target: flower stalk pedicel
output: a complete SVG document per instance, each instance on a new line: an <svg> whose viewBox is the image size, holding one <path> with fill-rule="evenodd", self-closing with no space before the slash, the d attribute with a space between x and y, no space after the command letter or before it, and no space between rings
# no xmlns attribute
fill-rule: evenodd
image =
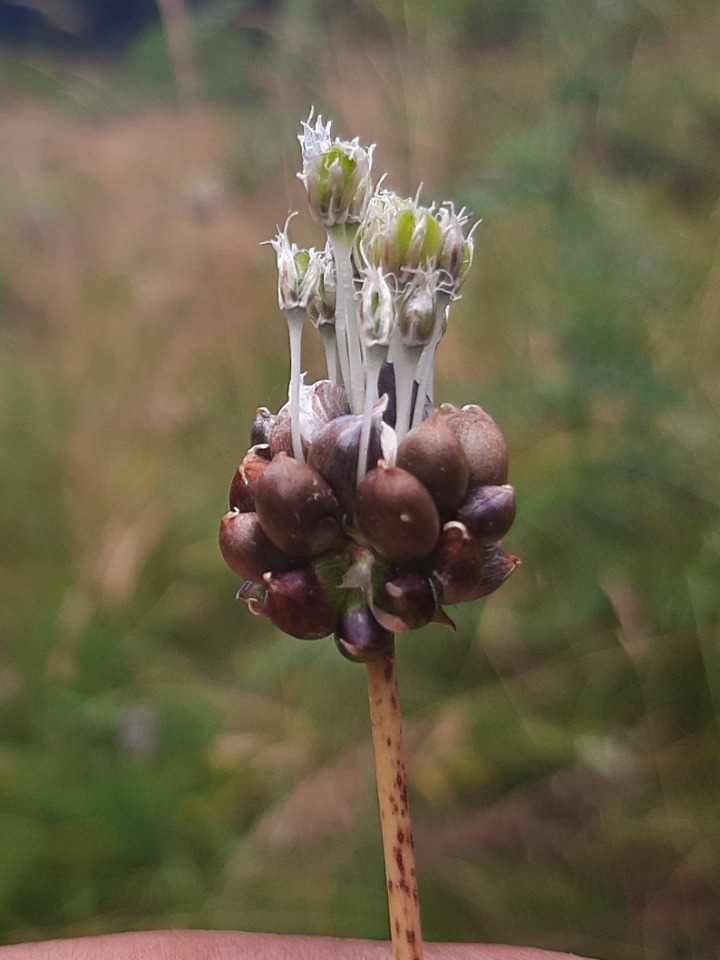
<svg viewBox="0 0 720 960"><path fill-rule="evenodd" d="M260 406L250 429L250 446L232 480L229 511L221 523L220 544L225 561L245 582L236 595L254 615L265 616L286 633L306 641L332 636L338 652L350 662L366 663L387 880L391 932L395 960L422 960L422 937L395 663L395 636L433 621L453 626L442 606L479 599L499 588L520 563L499 545L515 518L514 490L508 483L507 448L500 428L480 406L434 405L434 358L455 300L472 262L473 244L468 215L449 204L427 207L371 183L372 149L330 137L330 125L310 116L300 137L303 165L300 177L306 189L310 215L326 231L325 250L301 250L288 239L289 220L271 243L277 257L279 305L288 322L290 349L288 403L276 414ZM329 379L306 385L301 370L302 335L306 316L321 334Z"/></svg>

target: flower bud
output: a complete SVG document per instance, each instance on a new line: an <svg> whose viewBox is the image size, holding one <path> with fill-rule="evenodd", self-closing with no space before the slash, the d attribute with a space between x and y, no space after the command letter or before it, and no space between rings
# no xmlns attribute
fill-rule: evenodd
<svg viewBox="0 0 720 960"><path fill-rule="evenodd" d="M483 486L475 488L457 510L457 520L464 524L469 534L486 542L496 542L502 539L512 526L516 512L515 492L512 486L506 484L499 486Z"/></svg>
<svg viewBox="0 0 720 960"><path fill-rule="evenodd" d="M291 558L274 544L267 536L261 527L257 514L253 512L241 513L236 510L232 510L224 516L221 522L219 537L220 550L228 566L241 577L253 581L261 581L265 572L269 570L282 570L291 563Z"/></svg>
<svg viewBox="0 0 720 960"><path fill-rule="evenodd" d="M308 306L308 314L312 322L317 328L327 324L334 325L336 320L336 304L337 284L336 271L331 249L327 247L320 255L321 274L315 296Z"/></svg>
<svg viewBox="0 0 720 960"><path fill-rule="evenodd" d="M437 260L437 268L444 273L450 282L443 283L443 288L447 289L452 293L457 294L471 266L473 255L473 243L472 234L477 223L471 229L465 238L464 231L469 218L463 209L457 214L452 203L443 204L437 215L441 227L442 239L442 244Z"/></svg>
<svg viewBox="0 0 720 960"><path fill-rule="evenodd" d="M326 425L315 437L310 447L307 457L307 464L316 469L331 486L340 505L342 514L352 521L355 513L357 494L357 467L363 417L349 415L337 418ZM372 421L368 449L368 462L374 466L382 455L380 436L381 420L381 411Z"/></svg>
<svg viewBox="0 0 720 960"><path fill-rule="evenodd" d="M229 505L231 509L236 509L241 513L255 511L255 490L260 477L269 464L269 459L264 455L265 451L258 451L257 447L251 447L246 454L238 468L232 481L229 494Z"/></svg>
<svg viewBox="0 0 720 960"><path fill-rule="evenodd" d="M429 493L419 480L406 470L396 467L390 467L381 459L376 469L369 472L358 485L357 502L357 520L362 531L381 555L389 560L400 562L422 559L430 554L436 546L440 529L438 512Z"/></svg>
<svg viewBox="0 0 720 960"><path fill-rule="evenodd" d="M332 633L337 619L335 606L329 593L325 588L313 565L307 563L276 574L268 573L263 577L267 590L264 612L280 630L296 638L306 640L319 639Z"/></svg>
<svg viewBox="0 0 720 960"><path fill-rule="evenodd" d="M319 253L313 249L305 250L290 242L288 235L289 217L283 231L279 231L275 238L268 242L276 253L278 276L278 302L281 309L286 312L296 309L306 310L317 294L322 274L322 265Z"/></svg>
<svg viewBox="0 0 720 960"><path fill-rule="evenodd" d="M441 225L431 209L421 206L414 200L401 198L390 191L380 190L372 198L360 240L361 253L365 263L379 267L387 274L393 274L399 282L405 283L420 269L435 269L443 244Z"/></svg>
<svg viewBox="0 0 720 960"><path fill-rule="evenodd" d="M501 485L506 483L508 475L508 456L506 443L502 432L493 419L478 405L468 405L459 410L454 409L445 416L446 422L458 438L465 452L470 470L469 489L484 485Z"/></svg>
<svg viewBox="0 0 720 960"><path fill-rule="evenodd" d="M466 492L469 480L469 466L460 441L440 413L436 413L409 432L398 447L396 465L413 474L430 493L442 517L449 517Z"/></svg>
<svg viewBox="0 0 720 960"><path fill-rule="evenodd" d="M395 325L396 313L393 292L386 278L379 268L372 266L365 272L359 303L359 330L366 347L382 346L387 348Z"/></svg>
<svg viewBox="0 0 720 960"><path fill-rule="evenodd" d="M367 149L360 146L357 138L352 141L330 140L330 123L323 125L322 118L318 117L314 128L310 125L312 114L307 123L303 123L303 133L299 138L301 144L303 160L303 172L299 175L306 188L310 214L318 224L329 227L339 224L360 222L364 216L372 190L371 169L373 148Z"/></svg>
<svg viewBox="0 0 720 960"><path fill-rule="evenodd" d="M435 591L429 577L418 572L396 570L385 574L373 587L372 610L375 617L383 627L392 632L403 632L423 626L433 619L438 606Z"/></svg>
<svg viewBox="0 0 720 960"><path fill-rule="evenodd" d="M294 557L309 558L340 545L343 541L340 525L340 509L332 490L320 474L313 468L280 452L260 477L255 494L257 514L264 531L277 547Z"/></svg>
<svg viewBox="0 0 720 960"><path fill-rule="evenodd" d="M334 639L339 652L348 660L358 663L365 663L383 658L390 650L393 638L392 633L380 625L365 602L353 599L346 607L335 630Z"/></svg>
<svg viewBox="0 0 720 960"><path fill-rule="evenodd" d="M423 275L407 287L406 291L397 308L397 324L401 334L403 343L409 347L421 347L426 345L430 342L438 319L436 307L436 298L437 286L436 279L431 275Z"/></svg>
<svg viewBox="0 0 720 960"><path fill-rule="evenodd" d="M469 534L463 523L451 521L443 527L438 548L434 557L432 579L437 591L439 603L449 605L479 599L499 588L521 562L518 558L507 554L498 545L485 543Z"/></svg>

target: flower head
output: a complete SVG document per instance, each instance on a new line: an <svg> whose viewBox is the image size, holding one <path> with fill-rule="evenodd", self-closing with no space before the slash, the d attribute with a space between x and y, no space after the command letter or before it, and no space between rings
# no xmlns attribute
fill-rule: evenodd
<svg viewBox="0 0 720 960"><path fill-rule="evenodd" d="M450 623L440 606L480 598L498 588L520 563L499 546L515 517L514 491L507 483L507 447L499 427L479 406L434 405L434 356L446 327L448 313L470 268L474 248L468 214L448 203L427 206L379 186L374 192L370 176L373 148L331 138L331 125L311 113L301 133L304 184L312 217L326 229L328 243L323 251L301 249L288 238L288 221L271 242L278 265L278 301L288 320L291 353L289 402L275 415L260 407L250 434L253 445L236 473L220 535L221 552L232 569L250 581L238 594L254 614L268 616L281 630L308 640L331 634L345 657L362 663L385 655L392 633L410 630L431 621ZM325 350L329 379L306 385L301 370L302 328L307 314L320 332Z"/></svg>

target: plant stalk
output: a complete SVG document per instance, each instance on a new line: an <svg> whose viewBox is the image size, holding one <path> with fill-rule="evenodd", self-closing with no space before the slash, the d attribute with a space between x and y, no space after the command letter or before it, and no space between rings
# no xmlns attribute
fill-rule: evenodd
<svg viewBox="0 0 720 960"><path fill-rule="evenodd" d="M305 315L305 310L296 306L286 311L286 315L289 331L291 364L290 387L291 434L294 458L303 464L304 456L302 448L300 424L300 391L302 382L301 365L301 358L302 338Z"/></svg>
<svg viewBox="0 0 720 960"><path fill-rule="evenodd" d="M356 415L363 412L363 394L362 357L357 325L357 306L355 301L353 271L351 256L354 235L357 228L344 225L336 225L326 229L327 235L334 259L336 275L336 308L335 325L340 365L351 409Z"/></svg>
<svg viewBox="0 0 720 960"><path fill-rule="evenodd" d="M401 718L395 663L394 643L385 658L367 664L370 709L388 896L389 913L394 960L422 960L423 952L419 898L418 892L412 826L408 797Z"/></svg>

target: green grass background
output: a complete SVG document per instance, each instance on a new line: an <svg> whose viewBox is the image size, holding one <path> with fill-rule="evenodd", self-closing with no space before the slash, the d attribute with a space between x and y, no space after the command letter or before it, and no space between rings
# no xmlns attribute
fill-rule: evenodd
<svg viewBox="0 0 720 960"><path fill-rule="evenodd" d="M394 190L467 205L483 222L476 234L476 262L439 353L438 398L486 406L507 433L520 514L505 546L525 562L500 593L456 610L457 634L434 626L400 639L399 658L426 937L528 943L615 960L709 960L720 952L720 519L720 262L717 251L720 174L720 14L710 0L455 0L445 3L357 0L349 5L291 3L260 17L241 3L212 3L196 10L191 27L201 89L196 101L178 100L163 30L151 25L119 59L62 61L41 50L0 51L0 942L178 925L384 938L387 923L363 670L339 658L331 641L305 643L283 637L232 600L238 583L219 558L215 534L256 407L283 404L288 370L285 323L277 312L273 256L261 243L297 208L296 240L322 243L304 211L296 133L311 104L335 121L335 133L378 143L374 162ZM319 346L308 338L310 375L321 373Z"/></svg>

